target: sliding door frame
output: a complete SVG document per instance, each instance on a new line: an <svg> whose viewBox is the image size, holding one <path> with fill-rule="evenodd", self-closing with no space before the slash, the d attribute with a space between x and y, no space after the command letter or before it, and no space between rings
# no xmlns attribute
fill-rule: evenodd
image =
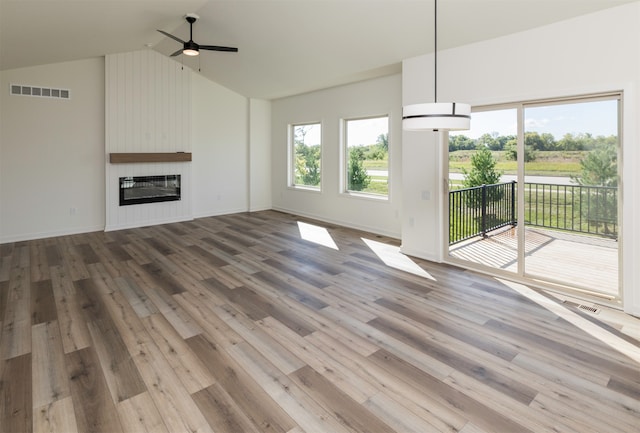
<svg viewBox="0 0 640 433"><path fill-rule="evenodd" d="M472 113L510 109L516 109L517 125L517 155L524 155L525 147L525 112L527 108L585 102L617 100L617 133L618 141L617 148L618 200L617 205L618 239L618 275L617 296L613 299L606 295L580 287L572 287L567 282L551 279L543 279L527 274L525 259L525 224L518 224L516 229L517 245L517 271L513 272L457 258L450 255L449 237L444 235L449 234L449 153L448 149L449 135L446 131L441 133L442 151L443 194L442 207L442 256L445 263L459 266L483 273L519 282L568 295L574 295L580 298L585 298L620 308L624 291L622 285L623 267L623 211L623 153L623 112L624 96L622 91L615 91L591 94L507 103L484 105L472 107ZM525 192L523 187L525 178L525 160L520 156L517 160L517 221L525 221Z"/></svg>

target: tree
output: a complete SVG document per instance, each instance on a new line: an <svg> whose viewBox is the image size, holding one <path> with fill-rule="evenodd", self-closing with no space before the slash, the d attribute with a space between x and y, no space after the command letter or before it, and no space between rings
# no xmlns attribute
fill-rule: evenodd
<svg viewBox="0 0 640 433"><path fill-rule="evenodd" d="M472 169L468 172L463 168L464 179L463 184L465 188L469 188L478 187L484 185L490 185L499 183L501 175L495 168L497 162L494 158L492 153L486 146L479 146L477 150L471 158ZM473 193L466 195L467 206L474 208L479 208L483 206L482 191L476 189ZM502 189L493 189L488 189L486 199L489 203L501 200L503 196Z"/></svg>
<svg viewBox="0 0 640 433"><path fill-rule="evenodd" d="M294 129L294 143L296 144L300 144L305 145L305 138L307 134L313 127L313 125L299 125L301 126L296 126Z"/></svg>
<svg viewBox="0 0 640 433"><path fill-rule="evenodd" d="M600 143L580 161L581 169L580 175L572 178L580 185L593 185L598 186L613 187L617 186L617 181L618 177L617 170L617 151L615 146L608 145L607 143Z"/></svg>
<svg viewBox="0 0 640 433"><path fill-rule="evenodd" d="M561 150L573 151L584 150L590 150L595 148L596 144L596 139L589 133L582 133L574 135L570 133L566 133L563 137L558 143L558 148Z"/></svg>
<svg viewBox="0 0 640 433"><path fill-rule="evenodd" d="M495 137L496 144L496 148L490 150L505 150L508 143L516 139L516 136L510 135L506 135L508 136L499 136Z"/></svg>
<svg viewBox="0 0 640 433"><path fill-rule="evenodd" d="M306 135L314 128L319 125L299 125L294 127L295 161L295 182L297 185L316 186L320 186L321 176L321 169L320 164L321 158L320 151L321 153L320 145L307 145L305 142Z"/></svg>
<svg viewBox="0 0 640 433"><path fill-rule="evenodd" d="M308 146L302 143L298 143L296 146L296 158L295 162L296 166L296 184L311 186L319 186L321 181L320 162L320 145Z"/></svg>
<svg viewBox="0 0 640 433"><path fill-rule="evenodd" d="M362 191L369 186L371 179L367 173L363 163L364 159L364 152L362 148L358 147L353 147L349 149L348 180L348 185L347 189L351 191Z"/></svg>
<svg viewBox="0 0 640 433"><path fill-rule="evenodd" d="M385 134L381 134L377 137L377 141L376 144L380 145L385 152L388 152L388 133L383 133Z"/></svg>
<svg viewBox="0 0 640 433"><path fill-rule="evenodd" d="M507 159L517 161L518 157L517 144L517 140L514 138L508 142L505 147L505 155ZM532 145L525 144L524 149L524 162L530 162L535 160L537 156L537 152L533 149Z"/></svg>
<svg viewBox="0 0 640 433"><path fill-rule="evenodd" d="M497 132L490 133L485 133L475 140L475 145L471 148L474 149L480 146L484 146L488 148L493 151L497 151L504 150L506 143L514 136L502 136Z"/></svg>
<svg viewBox="0 0 640 433"><path fill-rule="evenodd" d="M550 133L543 133L542 135L541 133L541 138L544 145L544 149L538 149L541 150L546 150L550 151L557 150L557 142L555 141L555 137Z"/></svg>
<svg viewBox="0 0 640 433"><path fill-rule="evenodd" d="M474 140L464 135L459 135L449 135L449 152L453 152L459 150L472 150L476 148L476 144Z"/></svg>
<svg viewBox="0 0 640 433"><path fill-rule="evenodd" d="M491 150L498 150L499 142L496 141L497 133L491 133L493 134L486 133L479 137L476 141L476 145L485 147Z"/></svg>
<svg viewBox="0 0 640 433"><path fill-rule="evenodd" d="M540 151L549 151L556 150L557 144L553 135L549 133L544 133L540 135L538 132L525 132L525 146L529 146L531 150Z"/></svg>
<svg viewBox="0 0 640 433"><path fill-rule="evenodd" d="M493 156L492 152L487 147L479 146L477 150L471 158L472 169L468 172L463 168L462 170L465 177L463 181L463 185L468 188L477 186L494 184L498 183L502 174L495 169L497 162Z"/></svg>
<svg viewBox="0 0 640 433"><path fill-rule="evenodd" d="M537 132L526 132L524 137L525 141L525 145L528 145L535 149L543 149L544 147L544 142L540 136Z"/></svg>
<svg viewBox="0 0 640 433"><path fill-rule="evenodd" d="M600 188L584 188L581 194L581 199L586 205L582 207L590 223L604 226L604 234L616 235L615 231L611 229L610 224L614 227L617 222L617 194L615 188L618 182L617 165L617 147L605 143L600 143L580 161L581 169L581 175L573 178L578 184L586 186L596 186Z"/></svg>

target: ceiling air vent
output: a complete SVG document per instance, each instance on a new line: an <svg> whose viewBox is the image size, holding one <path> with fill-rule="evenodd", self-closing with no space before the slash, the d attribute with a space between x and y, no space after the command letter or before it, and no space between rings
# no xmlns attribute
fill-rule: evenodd
<svg viewBox="0 0 640 433"><path fill-rule="evenodd" d="M68 89L47 88L45 87L25 85L15 84L10 84L10 95L28 96L49 98L62 99L70 99L70 90Z"/></svg>

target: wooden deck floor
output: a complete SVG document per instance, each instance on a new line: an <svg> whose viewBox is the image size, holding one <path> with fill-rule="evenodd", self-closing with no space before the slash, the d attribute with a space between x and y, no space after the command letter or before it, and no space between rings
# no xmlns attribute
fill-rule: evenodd
<svg viewBox="0 0 640 433"><path fill-rule="evenodd" d="M0 245L0 433L54 432L249 433L356 433L507 432L636 433L640 419L640 320L603 307L598 313L587 312L547 294L450 266L412 259L401 254L396 240L269 211L200 219L190 222L105 233L101 232Z"/></svg>
<svg viewBox="0 0 640 433"><path fill-rule="evenodd" d="M525 271L530 276L564 283L568 285L617 298L619 297L618 276L618 243L614 240L528 227L525 238ZM454 245L450 249L450 255L457 258L517 273L517 242L516 229L509 228L495 231L486 238L479 237Z"/></svg>

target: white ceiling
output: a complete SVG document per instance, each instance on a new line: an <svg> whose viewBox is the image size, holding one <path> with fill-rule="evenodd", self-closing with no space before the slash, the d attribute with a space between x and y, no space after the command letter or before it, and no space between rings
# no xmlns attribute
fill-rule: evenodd
<svg viewBox="0 0 640 433"><path fill-rule="evenodd" d="M107 54L151 48L168 55L180 48L180 44L158 33L157 28L188 40L188 25L183 18L186 13L195 12L201 17L194 26L194 39L198 44L236 46L239 53L203 52L196 58L184 58L184 64L201 72L204 76L247 97L272 99L389 74L400 71L402 59L433 51L433 0L127 0L81 0L69 1L47 0L0 0L0 70L90 58ZM501 36L638 0L438 0L438 48L443 49Z"/></svg>

